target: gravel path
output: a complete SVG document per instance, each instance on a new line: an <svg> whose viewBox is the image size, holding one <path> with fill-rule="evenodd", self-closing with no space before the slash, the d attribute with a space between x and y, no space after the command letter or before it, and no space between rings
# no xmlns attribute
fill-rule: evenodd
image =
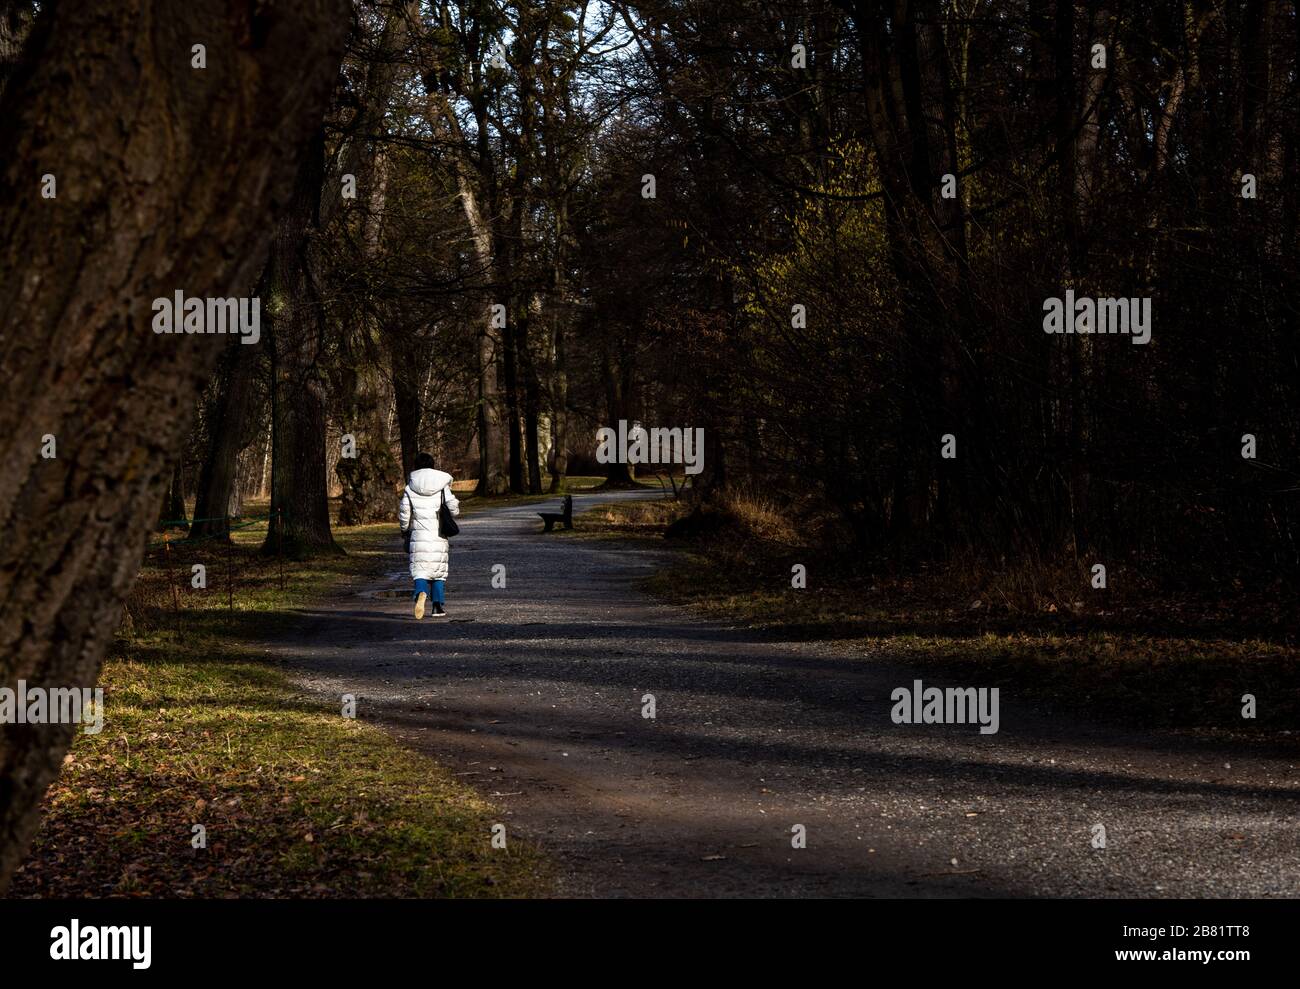
<svg viewBox="0 0 1300 989"><path fill-rule="evenodd" d="M393 538L392 579L304 612L288 637L274 647L308 690L359 696L359 717L379 722L405 742L436 758L494 802L510 835L539 842L561 869L560 896L960 896L1291 897L1300 894L1299 776L1295 759L1262 757L1184 738L1120 735L1111 728L1055 720L1002 690L999 733L981 736L976 725L893 725L890 692L920 677L929 686L958 686L933 671L869 662L831 646L777 641L655 602L637 589L636 580L666 562L658 553L624 544L541 534L537 510L548 505L491 509L465 519L453 549L447 620L413 620L399 540ZM627 497L631 493L575 496L575 511ZM493 565L506 566L506 589L492 588ZM1093 825L1105 825L1106 849L1093 848ZM792 848L793 826L806 828L806 848ZM641 715L646 693L655 695L656 718Z"/></svg>

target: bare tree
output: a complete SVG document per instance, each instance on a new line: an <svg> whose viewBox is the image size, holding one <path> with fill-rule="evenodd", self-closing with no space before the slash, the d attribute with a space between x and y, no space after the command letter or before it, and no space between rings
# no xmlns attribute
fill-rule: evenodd
<svg viewBox="0 0 1300 989"><path fill-rule="evenodd" d="M350 21L346 0L282 0L276 3L193 4L184 0L123 0L115 5L69 0L47 9L48 22L37 24L26 64L8 79L0 109L0 387L0 530L0 682L55 687L94 683L203 380L230 337L151 333L152 301L182 291L189 297L247 294L262 268L273 226L268 221L287 201L305 139L319 127ZM6 886L37 826L39 801L56 773L75 726L6 725L0 740L0 888ZM203 44L206 67L196 68L195 44Z"/></svg>

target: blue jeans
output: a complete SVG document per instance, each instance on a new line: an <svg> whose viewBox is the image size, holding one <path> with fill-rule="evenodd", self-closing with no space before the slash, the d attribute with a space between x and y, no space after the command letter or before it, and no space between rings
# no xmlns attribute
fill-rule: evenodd
<svg viewBox="0 0 1300 989"><path fill-rule="evenodd" d="M413 599L421 593L425 593L432 603L445 604L445 580L429 580L422 578L417 578L414 582Z"/></svg>

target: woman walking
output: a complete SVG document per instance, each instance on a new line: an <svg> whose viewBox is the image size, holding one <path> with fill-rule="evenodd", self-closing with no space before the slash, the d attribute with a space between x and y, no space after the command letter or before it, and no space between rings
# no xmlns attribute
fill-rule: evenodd
<svg viewBox="0 0 1300 989"><path fill-rule="evenodd" d="M425 452L416 456L412 473L399 505L399 524L404 535L409 534L409 556L410 574L413 579L414 616L418 620L424 617L427 602L432 601L432 617L445 617L445 582L448 576L450 542L439 532L439 511L444 503L452 515L459 515L459 504L451 489L452 477L446 472L434 469L432 457Z"/></svg>

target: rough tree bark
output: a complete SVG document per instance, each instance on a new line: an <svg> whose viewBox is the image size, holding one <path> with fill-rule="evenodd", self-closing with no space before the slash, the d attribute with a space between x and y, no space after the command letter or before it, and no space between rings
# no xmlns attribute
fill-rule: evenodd
<svg viewBox="0 0 1300 989"><path fill-rule="evenodd" d="M568 383L565 344L565 327L562 319L557 317L552 339L551 383L550 387L552 416L552 447L549 467L551 476L550 492L555 493L562 491L567 475L568 464L567 449L568 440L567 425Z"/></svg>
<svg viewBox="0 0 1300 989"><path fill-rule="evenodd" d="M957 384L956 343L969 321L966 252L960 196L949 200L942 198L940 176L957 172L955 134L938 0L909 0L890 5L878 0L839 0L853 17L862 58L866 115L883 186L888 243L902 298L899 338L903 343L901 398L890 524L895 539L904 540L923 530L935 509L936 489L940 516L946 518L948 478L935 470L935 458L928 454L949 425L977 415L979 409L964 410ZM972 441L966 447L976 459L981 430L977 417L968 429Z"/></svg>
<svg viewBox="0 0 1300 989"><path fill-rule="evenodd" d="M320 123L350 21L346 0L290 0L196 4L183 0L63 0L36 25L30 60L10 77L0 104L0 460L0 658L0 683L52 687L93 685L139 563L170 468L188 428L194 395L228 338L151 333L153 299L174 295L227 297L248 291L261 269L270 232L267 218L281 206L292 182L303 141ZM38 824L38 803L57 771L76 726L6 725L0 736L0 889L6 887ZM191 47L199 38L206 45L207 69L191 68ZM40 174L57 175L57 199L41 198ZM57 458L41 458L42 434L57 437Z"/></svg>
<svg viewBox="0 0 1300 989"><path fill-rule="evenodd" d="M358 525L390 518L400 469L392 455L389 428L389 413L393 400L392 384L383 350L385 336L372 313L363 313L344 341L348 352L343 375L342 399L346 416L344 427L355 435L357 448L355 458L340 458L335 470L342 486L339 520L341 525ZM387 159L379 152L367 170L370 188L369 211L364 224L364 250L366 259L373 263L379 257L388 177Z"/></svg>
<svg viewBox="0 0 1300 989"><path fill-rule="evenodd" d="M266 309L270 325L268 341L273 350L273 387L275 394L272 516L262 551L298 559L318 554L342 553L331 536L327 480L325 379L319 360L326 330L322 302L317 289L313 256L324 167L324 134L318 130L301 161L292 199L276 230L271 253L269 285L273 302Z"/></svg>
<svg viewBox="0 0 1300 989"><path fill-rule="evenodd" d="M220 386L209 413L208 446L197 484L194 517L189 536L192 541L216 536L229 538L228 517L236 493L236 469L239 453L245 443L244 427L253 392L255 363L253 348L240 344L233 344L226 349L220 370Z"/></svg>
<svg viewBox="0 0 1300 989"><path fill-rule="evenodd" d="M347 404L350 413L349 424L356 443L356 457L340 459L334 469L342 489L339 511L339 524L345 526L365 524L391 518L400 468L392 454L387 426L389 408L392 403L391 385L386 370L372 350L352 359L358 363L344 372L350 383Z"/></svg>
<svg viewBox="0 0 1300 989"><path fill-rule="evenodd" d="M408 477L414 468L414 462L419 450L419 439L422 417L422 408L420 400L420 386L416 373L412 370L414 357L409 351L413 348L409 341L389 340L390 377L393 383L394 401L399 437L403 478Z"/></svg>
<svg viewBox="0 0 1300 989"><path fill-rule="evenodd" d="M484 286L483 308L477 330L478 413L477 436L479 455L479 475L476 493L481 495L500 494L509 490L508 453L503 391L498 371L504 355L503 340L498 328L493 326L493 305L508 305L508 299L493 297L509 288L501 279L505 255L499 253L493 219L497 213L496 178L488 135L487 102L482 87L481 66L472 66L469 73L473 86L471 102L476 119L477 130L475 155L442 84L448 73L427 51L420 68L425 91L424 107L427 121L438 139L448 145L450 159L480 278L493 283Z"/></svg>
<svg viewBox="0 0 1300 989"><path fill-rule="evenodd" d="M1063 284L1082 291L1087 273L1087 232L1090 219L1096 157L1100 138L1100 105L1105 87L1106 70L1091 66L1091 47L1094 42L1111 43L1107 33L1108 15L1096 10L1092 18L1081 25L1073 3L1058 2L1056 9L1055 61L1056 65L1056 147L1060 171L1059 208L1066 235ZM1055 374L1060 383L1062 427L1065 447L1069 452L1068 481L1070 489L1067 501L1072 542L1076 556L1088 548L1091 525L1091 476L1088 462L1092 431L1087 410L1092 407L1093 342L1090 336L1080 334L1066 341L1070 346L1057 348Z"/></svg>
<svg viewBox="0 0 1300 989"><path fill-rule="evenodd" d="M393 403L394 383L389 371L393 338L373 311L365 311L347 327L344 336L345 360L340 382L340 402L344 414L343 429L356 439L356 457L340 459L334 469L342 487L338 522L343 525L360 524L389 518L401 468L392 455L389 413ZM339 174L353 174L366 193L367 212L363 224L363 256L367 263L376 264L382 253L383 220L391 162L371 136L381 130L385 111L405 69L403 58L411 38L410 26L419 20L419 4L411 3L391 8L375 45L380 54L368 64L357 108L339 152ZM344 207L340 183L328 182L322 190L321 218L323 227Z"/></svg>
<svg viewBox="0 0 1300 989"><path fill-rule="evenodd" d="M526 322L523 301L515 287L513 256L522 236L521 225L523 206L521 199L513 198L510 225L506 235L494 238L497 247L494 283L498 286L497 293L507 312L507 325L501 332L502 359L501 366L507 448L507 470L510 492L525 493L522 447L521 417L522 407L520 333Z"/></svg>
<svg viewBox="0 0 1300 989"><path fill-rule="evenodd" d="M568 173L566 183L553 182L557 189L555 196L555 244L552 274L551 325L548 336L549 352L548 370L551 423L551 449L547 466L551 476L550 493L558 493L563 489L568 467L568 377L566 343L566 324L572 317L567 280L567 260L571 237L569 224L568 191L575 173Z"/></svg>
<svg viewBox="0 0 1300 989"><path fill-rule="evenodd" d="M534 494L542 494L539 429L541 410L541 385L530 339L530 327L540 320L542 309L542 298L540 293L534 293L526 314L519 329L517 344L523 382L523 418L524 454L526 462L528 492Z"/></svg>

